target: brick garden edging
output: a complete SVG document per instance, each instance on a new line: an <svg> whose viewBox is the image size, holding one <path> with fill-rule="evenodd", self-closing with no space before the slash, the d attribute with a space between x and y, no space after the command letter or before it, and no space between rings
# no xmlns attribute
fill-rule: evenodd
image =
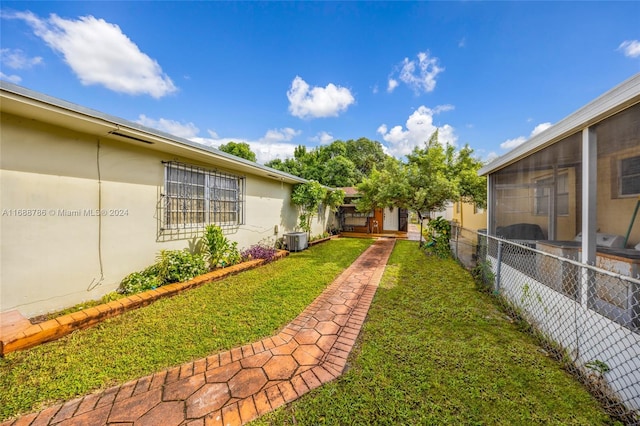
<svg viewBox="0 0 640 426"><path fill-rule="evenodd" d="M204 274L185 282L170 284L93 307L65 315L36 324L29 325L27 328L10 335L0 337L0 356L16 351L27 349L40 344L58 339L77 330L91 327L107 319L121 314L125 312L145 306L159 299L175 295L189 289L247 270L255 268L265 263L264 259L252 260ZM279 250L275 259L280 259L289 255L289 251Z"/></svg>

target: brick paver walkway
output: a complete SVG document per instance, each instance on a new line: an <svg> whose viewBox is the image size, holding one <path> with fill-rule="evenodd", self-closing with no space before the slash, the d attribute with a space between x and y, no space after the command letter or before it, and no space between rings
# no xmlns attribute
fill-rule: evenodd
<svg viewBox="0 0 640 426"><path fill-rule="evenodd" d="M382 239L376 241L315 300L307 309L275 336L186 364L108 389L100 393L87 395L2 424L7 425L173 425L241 425L296 399L307 392L341 375L363 324L383 271L394 244L394 239Z"/></svg>

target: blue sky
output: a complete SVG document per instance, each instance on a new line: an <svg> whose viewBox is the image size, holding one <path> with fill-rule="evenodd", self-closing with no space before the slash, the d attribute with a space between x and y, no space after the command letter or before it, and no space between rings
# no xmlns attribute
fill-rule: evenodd
<svg viewBox="0 0 640 426"><path fill-rule="evenodd" d="M437 127L442 140L461 146L468 143L483 160L504 153L640 71L640 2L155 2L3 2L0 26L1 78L37 91L215 147L232 140L248 142L261 162L291 156L296 145L318 146L339 139L344 140L365 137L380 141L391 155L400 158L425 141Z"/></svg>

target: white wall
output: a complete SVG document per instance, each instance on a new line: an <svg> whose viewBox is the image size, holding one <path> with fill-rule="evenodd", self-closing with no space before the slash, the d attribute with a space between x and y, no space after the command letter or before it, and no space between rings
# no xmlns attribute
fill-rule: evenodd
<svg viewBox="0 0 640 426"><path fill-rule="evenodd" d="M159 204L164 176L163 161L177 160L185 163L215 168L215 164L208 164L155 151L143 144L139 146L79 133L2 113L0 148L2 154L0 166L0 311L16 309L27 317L64 308L91 299L96 299L117 288L122 278L153 263L160 249L186 249L189 240L164 238L159 233ZM226 231L229 239L237 242L240 249L270 238L274 238L294 229L297 222L297 210L289 203L292 185L254 175L246 175L246 224ZM328 210L325 217L314 221L312 234L320 234L326 227ZM88 214L100 207L110 212L105 216Z"/></svg>

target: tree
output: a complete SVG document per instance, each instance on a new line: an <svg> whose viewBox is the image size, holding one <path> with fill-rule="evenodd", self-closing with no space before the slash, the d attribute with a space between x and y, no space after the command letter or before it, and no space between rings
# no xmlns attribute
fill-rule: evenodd
<svg viewBox="0 0 640 426"><path fill-rule="evenodd" d="M407 182L413 190L408 203L410 209L420 212L444 210L447 202L458 199L458 188L448 169L447 154L450 146L444 147L438 142L438 132L436 131L422 149L417 147L407 157L408 161L407 168Z"/></svg>
<svg viewBox="0 0 640 426"><path fill-rule="evenodd" d="M375 165L383 164L388 155L384 153L383 148L380 142L370 140L366 138L360 138L356 140L349 140L345 143L346 147L346 157L352 161L362 177L369 176Z"/></svg>
<svg viewBox="0 0 640 426"><path fill-rule="evenodd" d="M410 208L409 203L411 192L411 186L409 185L406 167L397 159L389 157L385 162L383 168L379 172L374 165L369 177L364 179L361 183L356 186L361 196L356 202L357 211L365 212L377 208L391 207Z"/></svg>
<svg viewBox="0 0 640 426"><path fill-rule="evenodd" d="M333 187L347 187L355 185L359 180L359 174L353 162L344 156L339 156L332 158L323 163L321 170L322 173L319 180L325 185Z"/></svg>
<svg viewBox="0 0 640 426"><path fill-rule="evenodd" d="M437 130L423 147L416 147L407 157L407 163L387 160L382 171L374 169L369 178L365 178L357 187L362 196L357 208L362 211L374 208L395 206L420 212L443 211L448 201L461 201L474 202L481 206L486 205L486 185L483 178L477 176L477 171L483 164L472 156L473 150L467 146L457 152L453 146L439 144Z"/></svg>
<svg viewBox="0 0 640 426"><path fill-rule="evenodd" d="M478 176L478 170L484 165L482 161L472 156L473 150L466 144L461 150L456 153L451 150L451 154L447 153L449 165L447 169L450 179L456 179L460 200L464 202L475 203L478 207L485 208L487 201L487 187L486 176Z"/></svg>
<svg viewBox="0 0 640 426"><path fill-rule="evenodd" d="M337 187L352 186L362 181L362 179L370 174L376 164L382 164L389 156L384 153L381 143L364 138L356 140L349 140L345 142L340 140L309 150L303 145L296 147L293 158L282 160L273 160L265 164L269 167L284 171L309 180L315 180L326 186Z"/></svg>
<svg viewBox="0 0 640 426"><path fill-rule="evenodd" d="M224 152L255 162L256 161L256 157L255 153L251 150L249 145L244 142L238 143L231 141L226 144L220 145L219 149Z"/></svg>
<svg viewBox="0 0 640 426"><path fill-rule="evenodd" d="M313 218L317 213L320 205L325 198L327 190L322 185L316 181L311 181L304 183L295 185L291 197L292 204L298 206L301 212L299 218L299 227L310 234L311 226L311 222Z"/></svg>
<svg viewBox="0 0 640 426"><path fill-rule="evenodd" d="M329 208L331 212L335 213L339 207L344 203L345 192L341 189L337 189L332 191L327 191L324 201L324 204Z"/></svg>

